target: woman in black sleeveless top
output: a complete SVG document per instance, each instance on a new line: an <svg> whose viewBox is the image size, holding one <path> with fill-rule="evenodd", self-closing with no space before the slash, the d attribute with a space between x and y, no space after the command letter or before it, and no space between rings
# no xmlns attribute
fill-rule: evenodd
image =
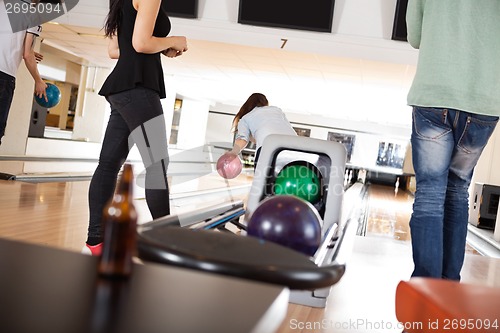
<svg viewBox="0 0 500 333"><path fill-rule="evenodd" d="M95 255L100 255L102 240L101 223L103 208L114 192L118 174L133 144L137 145L146 169L145 184L146 200L153 219L170 214L168 183L167 179L168 153L165 123L160 99L165 97L164 79L160 56L175 57L188 50L185 36L167 36L171 29L170 21L164 9L164 2L169 0L110 0L110 8L105 25L105 33L109 40L108 52L111 58L119 60L98 94L105 96L111 107L111 114L102 145L98 166L92 178L89 190L89 201L90 217L87 241L83 251Z"/></svg>

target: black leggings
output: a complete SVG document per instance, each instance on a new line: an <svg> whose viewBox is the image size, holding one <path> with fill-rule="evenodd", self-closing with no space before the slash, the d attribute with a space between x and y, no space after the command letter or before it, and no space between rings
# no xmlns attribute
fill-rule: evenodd
<svg viewBox="0 0 500 333"><path fill-rule="evenodd" d="M14 93L16 80L16 78L1 71L0 72L0 140L4 136L8 117Z"/></svg>
<svg viewBox="0 0 500 333"><path fill-rule="evenodd" d="M146 202L153 218L158 218L170 214L169 193L167 178L168 152L165 123L163 115L163 111L158 93L149 89L139 87L134 89L108 96L107 99L111 107L111 114L106 130L97 167L90 184L89 193L89 205L90 215L87 244L94 245L102 240L102 215L104 206L111 198L114 193L118 174L133 145L137 145L146 169L145 184Z"/></svg>

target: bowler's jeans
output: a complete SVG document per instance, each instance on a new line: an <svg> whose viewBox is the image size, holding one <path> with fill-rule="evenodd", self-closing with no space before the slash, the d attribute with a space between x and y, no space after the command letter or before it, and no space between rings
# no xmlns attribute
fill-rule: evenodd
<svg viewBox="0 0 500 333"><path fill-rule="evenodd" d="M102 215L104 206L111 198L114 192L119 171L125 161L132 146L136 143L146 170L145 181L145 194L147 204L153 218L158 218L170 214L169 191L167 179L168 152L165 123L163 112L158 93L149 89L139 87L111 95L106 97L111 107L111 113L104 137L98 164L91 181L89 191L89 199L90 217L87 241L91 246L102 240Z"/></svg>
<svg viewBox="0 0 500 333"><path fill-rule="evenodd" d="M15 78L12 76L0 71L0 140L4 136L8 118L9 112L11 105L14 93L15 87Z"/></svg>
<svg viewBox="0 0 500 333"><path fill-rule="evenodd" d="M414 266L413 276L443 278L460 281L460 273L463 263L465 252L468 217L468 191L474 168L498 121L498 117L481 115L450 109L419 107L414 107L412 133L411 137L413 164L416 180L416 191L410 223Z"/></svg>

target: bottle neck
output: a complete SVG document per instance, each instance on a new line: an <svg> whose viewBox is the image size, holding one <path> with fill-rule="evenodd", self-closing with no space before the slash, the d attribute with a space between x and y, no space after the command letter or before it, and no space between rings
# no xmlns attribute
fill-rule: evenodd
<svg viewBox="0 0 500 333"><path fill-rule="evenodd" d="M133 195L133 173L132 166L129 164L125 164L123 168L123 170L121 178L118 184L116 189L115 196L122 196L121 201L130 199ZM118 199L120 198L115 198Z"/></svg>

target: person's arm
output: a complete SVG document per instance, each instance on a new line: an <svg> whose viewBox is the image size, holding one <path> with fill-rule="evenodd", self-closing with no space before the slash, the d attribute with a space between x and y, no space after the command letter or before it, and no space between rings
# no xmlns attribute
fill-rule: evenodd
<svg viewBox="0 0 500 333"><path fill-rule="evenodd" d="M41 62L43 59L43 55L37 52L34 52L34 55L37 63Z"/></svg>
<svg viewBox="0 0 500 333"><path fill-rule="evenodd" d="M34 50L33 50L35 38L34 34L27 32L24 40L23 59L30 74L33 78L35 82L35 94L39 97L44 97L47 101L46 90L47 85L42 79L39 73L37 66L37 62L35 56Z"/></svg>
<svg viewBox="0 0 500 333"><path fill-rule="evenodd" d="M407 30L407 37L408 41L413 48L418 49L420 48L422 29L423 14L424 10L425 0L409 0L407 8L406 16Z"/></svg>
<svg viewBox="0 0 500 333"><path fill-rule="evenodd" d="M111 59L118 59L120 54L119 45L117 36L113 36L109 38L108 45L108 54Z"/></svg>
<svg viewBox="0 0 500 333"><path fill-rule="evenodd" d="M243 139L239 138L235 140L232 150L231 149L230 153L237 155L247 146L248 143L249 142Z"/></svg>
<svg viewBox="0 0 500 333"><path fill-rule="evenodd" d="M175 51L175 55L178 56L187 51L187 39L183 36L157 37L153 36L153 32L156 20L160 7L161 0L134 0L134 5L136 5L137 13L132 39L132 44L136 52L152 54L165 51L171 49ZM168 54L172 55L173 51Z"/></svg>
<svg viewBox="0 0 500 333"><path fill-rule="evenodd" d="M246 119L240 119L237 126L237 133L233 146L232 150L230 152L231 154L238 155L247 145L249 141L249 139L252 135L249 125L246 121Z"/></svg>

